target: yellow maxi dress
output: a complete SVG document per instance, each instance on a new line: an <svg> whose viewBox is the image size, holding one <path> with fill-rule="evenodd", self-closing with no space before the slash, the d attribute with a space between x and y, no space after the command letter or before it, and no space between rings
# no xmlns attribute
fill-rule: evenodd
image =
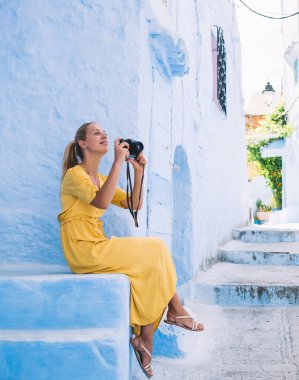
<svg viewBox="0 0 299 380"><path fill-rule="evenodd" d="M90 204L99 189L92 181L89 176L79 164L67 170L61 185L61 202L62 210L58 217L61 227L61 242L65 258L72 272L80 274L85 273L117 273L126 274L130 279L130 324L133 328L133 334L140 335L140 326L154 323L154 329L158 327L166 307L176 290L177 276L170 252L163 240L153 237L112 237L108 239L103 230L103 224L99 218L104 214L105 210L99 209ZM118 187L112 200L112 204L122 207L120 202L126 199L126 192ZM98 173L101 187L108 177Z"/></svg>

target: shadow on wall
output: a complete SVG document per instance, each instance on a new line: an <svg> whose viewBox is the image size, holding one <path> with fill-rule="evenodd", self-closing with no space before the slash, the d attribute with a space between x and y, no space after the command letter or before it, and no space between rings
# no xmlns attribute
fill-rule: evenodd
<svg viewBox="0 0 299 380"><path fill-rule="evenodd" d="M184 149L181 145L176 147L174 156L173 179L173 229L172 250L173 258L178 275L178 285L181 285L192 278L192 269L191 260L193 236L192 225L191 192L191 177L187 157Z"/></svg>

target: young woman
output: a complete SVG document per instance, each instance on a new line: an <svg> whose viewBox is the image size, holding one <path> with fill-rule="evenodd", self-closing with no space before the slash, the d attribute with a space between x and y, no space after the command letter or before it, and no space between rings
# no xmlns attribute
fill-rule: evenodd
<svg viewBox="0 0 299 380"><path fill-rule="evenodd" d="M117 186L121 168L126 160L134 167L134 185L132 193L133 209L137 208L143 169L146 164L146 160L141 152L135 160L129 158L129 145L125 142L120 143L119 137L114 143L114 161L108 177L98 173L98 168L102 158L108 151L108 141L107 134L99 124L92 122L83 124L77 131L74 140L67 145L64 155L61 189L61 200L62 210L58 217L61 225L61 241L65 257L71 270L75 273L119 273L126 274L130 280L130 324L136 337L130 341L140 365L145 374L149 378L154 375L151 369L151 356L154 332L158 326L168 304L167 320L164 322L195 331L203 331L203 326L192 319L181 304L176 291L176 273L172 259L168 249L163 240L152 237L113 237L109 240L105 235L100 218L111 203L123 208L128 208L126 192ZM139 209L142 205L142 192Z"/></svg>

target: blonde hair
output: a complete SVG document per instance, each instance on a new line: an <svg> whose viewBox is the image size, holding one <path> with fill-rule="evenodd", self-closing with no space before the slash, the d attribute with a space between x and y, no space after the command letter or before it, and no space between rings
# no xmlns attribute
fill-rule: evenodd
<svg viewBox="0 0 299 380"><path fill-rule="evenodd" d="M91 124L94 124L94 122L89 122L81 125L78 130L77 130L75 135L75 139L69 143L68 144L65 149L63 158L62 169L62 174L61 179L62 181L64 177L67 170L82 162L83 158L83 153L82 149L78 143L79 140L85 140L88 128Z"/></svg>

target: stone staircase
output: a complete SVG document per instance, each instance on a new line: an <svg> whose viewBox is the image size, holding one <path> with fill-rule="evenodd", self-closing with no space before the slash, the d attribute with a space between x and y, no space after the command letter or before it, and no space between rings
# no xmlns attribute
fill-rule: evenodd
<svg viewBox="0 0 299 380"><path fill-rule="evenodd" d="M234 230L232 235L233 239L220 247L218 251L218 262L206 271L199 274L194 286L192 298L186 301L186 305L190 307L197 319L205 323L206 331L198 334L176 328L179 345L185 349L186 355L184 359L170 360L161 357L155 359L153 367L156 377L160 380L194 380L218 380L222 379L247 380L299 380L299 226L284 228L263 225L239 228Z"/></svg>
<svg viewBox="0 0 299 380"><path fill-rule="evenodd" d="M200 276L195 285L195 299L208 303L231 305L273 305L282 306L299 304L299 231L292 230L270 229L244 227L233 231L233 240L220 247L218 252L220 261Z"/></svg>
<svg viewBox="0 0 299 380"><path fill-rule="evenodd" d="M44 265L36 263L22 263L18 264L1 264L0 269L0 380L7 380L101 380L130 380L129 317L130 288L128 278L123 275L72 275L66 267L58 265Z"/></svg>

